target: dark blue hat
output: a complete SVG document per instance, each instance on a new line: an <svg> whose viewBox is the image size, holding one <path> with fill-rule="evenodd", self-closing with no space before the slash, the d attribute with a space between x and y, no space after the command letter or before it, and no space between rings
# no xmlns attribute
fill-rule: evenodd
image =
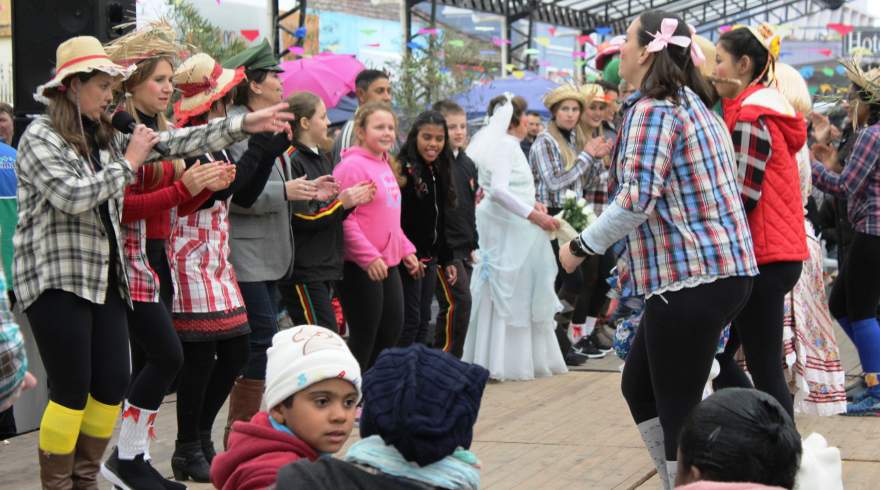
<svg viewBox="0 0 880 490"><path fill-rule="evenodd" d="M459 447L470 448L473 435L473 427L477 420L481 399L489 374L484 367L463 362L447 353L418 344L409 347L387 349L380 354L374 366L365 374L363 384L364 403L360 424L361 437L379 435L388 444L392 445L408 460L423 466L436 462L451 454Z"/></svg>

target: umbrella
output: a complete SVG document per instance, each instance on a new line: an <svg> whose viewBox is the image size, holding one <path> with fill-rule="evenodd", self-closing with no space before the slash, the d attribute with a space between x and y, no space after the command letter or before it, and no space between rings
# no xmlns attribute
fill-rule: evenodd
<svg viewBox="0 0 880 490"><path fill-rule="evenodd" d="M283 94L285 98L295 91L311 91L320 97L328 108L334 107L343 96L354 90L356 76L364 68L353 56L328 54L284 62L279 66L285 71L280 76L283 87Z"/></svg>
<svg viewBox="0 0 880 490"><path fill-rule="evenodd" d="M358 100L353 95L349 94L340 99L335 107L328 109L328 116L331 126L342 124L353 118L358 106Z"/></svg>
<svg viewBox="0 0 880 490"><path fill-rule="evenodd" d="M477 117L485 114L490 100L499 95L510 93L521 96L527 100L529 110L537 111L545 117L550 117L549 111L543 106L543 95L559 86L556 83L533 74L529 74L520 79L510 78L494 80L484 85L480 85L468 91L453 97L453 100L463 107L470 118Z"/></svg>

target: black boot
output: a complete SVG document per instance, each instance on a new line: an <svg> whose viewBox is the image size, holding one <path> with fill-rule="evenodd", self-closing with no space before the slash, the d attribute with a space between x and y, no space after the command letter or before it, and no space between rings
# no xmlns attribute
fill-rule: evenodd
<svg viewBox="0 0 880 490"><path fill-rule="evenodd" d="M132 460L121 460L118 456L118 449L114 449L113 454L101 465L101 474L117 488L124 490L165 490L162 479L144 458L143 454L139 454Z"/></svg>
<svg viewBox="0 0 880 490"><path fill-rule="evenodd" d="M199 483L208 483L210 480L210 466L206 460L203 451L200 440L196 441L182 443L176 440L174 453L172 457L171 464L174 478L179 481L186 481L189 479Z"/></svg>
<svg viewBox="0 0 880 490"><path fill-rule="evenodd" d="M215 447L211 437L211 433L210 429L205 431L200 431L200 438L202 450L205 458L209 465L212 464L214 458L216 454Z"/></svg>

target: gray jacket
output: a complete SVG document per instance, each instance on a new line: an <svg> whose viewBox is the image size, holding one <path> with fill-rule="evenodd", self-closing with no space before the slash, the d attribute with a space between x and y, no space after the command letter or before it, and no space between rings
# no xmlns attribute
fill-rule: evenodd
<svg viewBox="0 0 880 490"><path fill-rule="evenodd" d="M230 207L230 260L239 282L257 282L279 280L292 273L294 252L293 235L290 218L297 204L286 200L285 183L290 173L283 158L277 158L272 172L263 191L250 208L245 208L232 203ZM236 144L226 149L232 158L237 161L247 149L247 140ZM247 108L236 106L229 109L229 115L247 113Z"/></svg>

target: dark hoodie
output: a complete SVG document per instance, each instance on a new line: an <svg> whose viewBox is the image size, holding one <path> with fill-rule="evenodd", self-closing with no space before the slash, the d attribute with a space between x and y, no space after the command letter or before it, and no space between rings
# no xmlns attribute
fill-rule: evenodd
<svg viewBox="0 0 880 490"><path fill-rule="evenodd" d="M294 232L295 257L293 278L296 283L335 281L342 278L343 264L343 220L349 213L338 199L326 202L310 201L306 212L292 214L292 224ZM326 156L316 153L298 142L294 142L287 154L290 164L292 178L306 176L310 181L325 175L332 175L332 164Z"/></svg>
<svg viewBox="0 0 880 490"><path fill-rule="evenodd" d="M275 484L278 470L289 463L304 459L314 461L318 459L318 453L299 438L274 428L269 421L269 413L259 412L248 422L235 422L229 435L228 450L217 455L212 462L210 476L214 487L223 490L262 490Z"/></svg>
<svg viewBox="0 0 880 490"><path fill-rule="evenodd" d="M423 163L419 157L414 162L401 161L401 169L407 180L406 184L402 187L401 226L406 236L416 248L418 258L438 258L441 264L448 264L452 258L452 253L446 242L447 189L452 183L443 181L441 174L435 166Z"/></svg>

